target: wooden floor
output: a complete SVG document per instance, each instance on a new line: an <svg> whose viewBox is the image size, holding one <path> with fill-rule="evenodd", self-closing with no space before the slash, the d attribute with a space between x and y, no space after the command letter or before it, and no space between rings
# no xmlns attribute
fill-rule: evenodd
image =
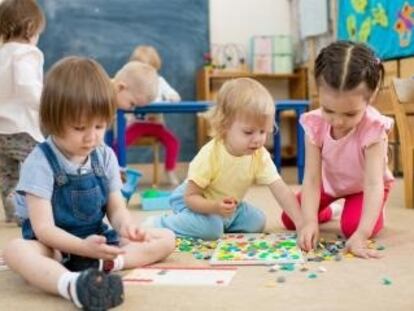
<svg viewBox="0 0 414 311"><path fill-rule="evenodd" d="M398 179L390 197L386 214L386 227L376 240L377 244L385 247L383 258L378 260L346 259L336 262L309 263L310 271L316 271L320 265L328 270L324 273L318 273L317 279L309 279L306 273L298 271L269 273L268 267L260 266L239 267L230 285L226 287L217 287L195 286L191 287L167 286L126 286L126 302L116 310L135 310L146 311L155 310L206 311L215 310L219 311L284 310L329 311L390 310L413 311L414 307L413 285L414 281L414 211L403 208L402 181ZM74 310L73 306L63 299L42 293L26 284L21 278L9 271L0 272L0 310ZM262 187L254 187L248 191L246 199L263 210L268 217L267 231L283 231L279 221L280 209L268 190ZM193 266L208 265L205 261L195 260L191 254L174 253L162 265ZM0 222L0 249L11 238L20 234L16 227ZM334 238L339 232L338 220L321 226L321 233L324 238ZM138 198L134 197L130 206L134 218L139 221L157 212L145 212L139 209ZM295 170L286 169L283 176L295 189ZM139 166L145 176L143 183L150 184L151 167ZM286 276L286 282L282 284L273 282L279 274ZM391 279L392 285L383 285L383 278ZM180 176L185 177L186 165L182 165Z"/></svg>

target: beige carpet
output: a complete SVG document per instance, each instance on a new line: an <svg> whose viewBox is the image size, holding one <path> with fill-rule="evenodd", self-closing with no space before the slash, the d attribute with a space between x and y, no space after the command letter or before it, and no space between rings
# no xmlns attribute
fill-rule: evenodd
<svg viewBox="0 0 414 311"><path fill-rule="evenodd" d="M269 273L267 267L259 266L239 267L230 285L226 287L126 286L126 302L116 310L199 310L203 311L212 310L224 311L265 310L319 310L377 310L414 310L414 211L402 208L402 181L398 180L391 195L386 214L386 228L377 239L377 244L385 246L384 257L378 260L346 259L336 262L309 263L312 271L323 265L328 272L318 274L318 279L307 279L307 273L298 271ZM26 284L20 277L9 271L0 272L0 310L74 310L73 306L63 299L42 293ZM268 216L267 231L282 231L278 219L280 210L267 189L256 187L249 191L247 200L262 208ZM190 254L173 253L163 265L207 265L207 263L193 258ZM19 229L0 221L0 250L9 239L19 235ZM338 232L338 223L334 221L321 227L323 238L335 237ZM154 213L139 211L134 197L131 208L135 217L140 220ZM286 277L286 283L280 284L273 282L279 274ZM287 170L286 180L294 182L292 171ZM382 285L385 277L392 281L392 285ZM144 167L144 172L151 172ZM151 180L148 176L144 181Z"/></svg>

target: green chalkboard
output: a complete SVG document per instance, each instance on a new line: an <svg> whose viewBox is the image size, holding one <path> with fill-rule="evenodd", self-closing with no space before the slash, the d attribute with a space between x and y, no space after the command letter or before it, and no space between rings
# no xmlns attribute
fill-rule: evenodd
<svg viewBox="0 0 414 311"><path fill-rule="evenodd" d="M203 63L203 54L209 50L208 13L208 0L45 0L39 0L47 19L47 26L39 41L39 48L45 53L45 70L62 57L69 55L78 55L91 57L100 62L111 76L128 60L130 54L135 46L141 44L153 45L159 52L163 60L163 66L160 73L180 94L184 100L191 100L195 98L195 82L196 73ZM188 115L168 115L167 124L177 135L182 142L181 160L189 160L195 153L195 125L194 116Z"/></svg>

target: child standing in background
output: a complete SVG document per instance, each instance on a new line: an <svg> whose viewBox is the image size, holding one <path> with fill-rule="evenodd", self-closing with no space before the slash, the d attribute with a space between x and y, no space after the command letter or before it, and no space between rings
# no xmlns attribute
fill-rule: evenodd
<svg viewBox="0 0 414 311"><path fill-rule="evenodd" d="M128 147L141 137L148 136L157 138L165 146L165 168L167 179L171 185L178 185L179 181L175 172L177 159L179 152L179 141L175 136L165 125L161 114L148 114L143 122L134 120L128 126L126 130L126 143ZM161 59L156 49L151 46L137 46L133 52L130 58L131 61L139 61L148 64L159 71L161 67ZM159 82L157 95L154 101L159 102L165 101L168 102L176 102L181 100L179 95L167 82L162 76L158 75Z"/></svg>
<svg viewBox="0 0 414 311"><path fill-rule="evenodd" d="M37 143L44 140L38 121L40 98L43 82L43 54L37 47L39 36L45 26L45 16L35 0L4 0L0 5L0 38L3 43L0 47L0 156L0 177L1 197L5 212L6 223L14 220L14 209L11 197L19 178L20 165L33 149Z"/></svg>
<svg viewBox="0 0 414 311"><path fill-rule="evenodd" d="M246 202L242 201L249 187L254 184L267 185L281 206L294 220L297 227L301 227L301 215L299 205L293 193L279 175L269 153L264 146L267 137L274 129L275 106L272 97L266 89L256 81L248 78L241 78L226 82L219 91L216 105L211 112L209 117L213 131L213 139L205 145L190 163L187 180L173 192L170 201L174 214L155 218L148 218L145 222L146 226L169 228L179 235L212 240L220 238L224 232L240 232L253 233L262 232L265 226L265 216L263 212Z"/></svg>
<svg viewBox="0 0 414 311"><path fill-rule="evenodd" d="M383 65L371 49L364 45L345 41L337 41L322 49L315 62L315 78L318 88L321 108L302 115L301 123L306 133L306 156L305 173L301 197L304 226L299 236L299 244L304 250L309 250L317 244L319 233L318 224L332 219L332 211L328 205L343 197L345 202L340 221L342 232L348 240L345 249L362 258L378 257L378 252L368 248L368 239L376 235L383 227L384 208L393 180L392 174L387 167L387 134L392 128L393 120L382 115L371 105L375 99L384 75ZM288 229L296 228L285 213L281 218Z"/></svg>
<svg viewBox="0 0 414 311"><path fill-rule="evenodd" d="M49 293L58 294L74 303L77 307L92 310L104 310L119 305L123 300L122 278L109 272L141 266L161 260L170 254L175 248L174 234L168 230L142 230L135 225L126 207L120 191L122 186L117 160L112 149L102 143L106 127L113 119L116 108L114 88L109 78L101 66L92 60L76 57L68 57L55 64L47 75L41 99L40 112L41 125L50 136L33 150L23 164L16 196L18 202L17 213L23 220L22 231L23 239L16 239L8 243L3 254L7 265L31 284ZM108 226L103 220L106 215L112 227Z"/></svg>

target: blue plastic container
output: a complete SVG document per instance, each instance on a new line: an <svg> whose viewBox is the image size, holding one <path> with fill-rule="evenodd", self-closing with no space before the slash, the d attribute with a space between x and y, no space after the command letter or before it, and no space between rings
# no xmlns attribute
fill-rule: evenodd
<svg viewBox="0 0 414 311"><path fill-rule="evenodd" d="M146 211L161 210L170 209L169 199L170 199L171 192L168 191L150 190L151 194L148 196L146 196L146 192L143 193L141 197L142 209Z"/></svg>
<svg viewBox="0 0 414 311"><path fill-rule="evenodd" d="M123 195L127 201L128 202L133 194L137 189L138 184L143 174L136 170L129 168L127 168L126 173L127 180L123 185L121 191Z"/></svg>

